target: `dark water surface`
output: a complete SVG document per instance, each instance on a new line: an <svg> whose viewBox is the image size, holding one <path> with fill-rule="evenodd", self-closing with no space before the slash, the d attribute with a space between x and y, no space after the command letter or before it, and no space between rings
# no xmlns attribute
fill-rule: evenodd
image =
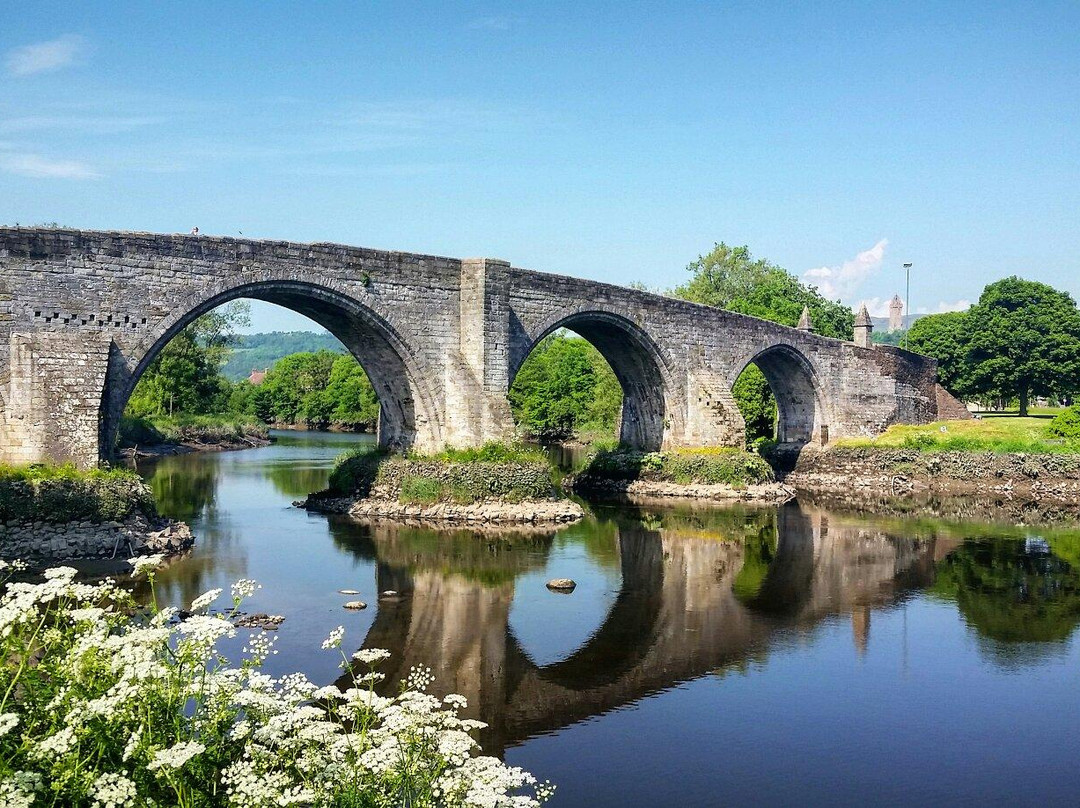
<svg viewBox="0 0 1080 808"><path fill-rule="evenodd" d="M231 453L186 455L139 463L166 514L189 521L198 538L195 551L160 574L159 596L181 607L209 588L252 577L264 586L245 609L286 615L268 672L303 671L320 684L336 680L340 658L320 649L321 640L338 624L347 627L345 651L378 646L394 653L385 671L393 682L415 664L429 665L437 676L433 690L467 695L470 713L491 725L481 738L485 748L558 784L555 806L872 805L1080 804L1080 657L1076 636L1080 610L1080 530L1026 528L850 516L797 505L774 508L597 508L584 522L560 531L480 533L362 525L299 511L289 503L322 486L335 456L364 438L318 433L279 433L273 447ZM573 577L579 585L572 595L551 594L543 584L552 577ZM358 596L370 606L348 613L341 604ZM390 588L402 596L380 601L377 593Z"/></svg>

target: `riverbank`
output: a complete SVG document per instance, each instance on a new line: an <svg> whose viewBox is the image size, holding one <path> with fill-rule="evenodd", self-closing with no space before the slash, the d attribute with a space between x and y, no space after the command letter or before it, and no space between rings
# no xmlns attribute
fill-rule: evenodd
<svg viewBox="0 0 1080 808"><path fill-rule="evenodd" d="M823 450L778 451L771 458L782 482L799 492L840 497L940 495L954 496L963 495L997 499L1002 498L1071 506L1080 501L1080 453L1038 453L946 450L932 451L909 448L872 448L857 446L838 446Z"/></svg>
<svg viewBox="0 0 1080 808"><path fill-rule="evenodd" d="M49 561L127 557L138 554L176 554L190 547L195 539L186 524L163 518L158 514L151 490L136 474L122 470L79 471L71 467L38 466L24 468L0 467L0 558L35 563Z"/></svg>
<svg viewBox="0 0 1080 808"><path fill-rule="evenodd" d="M583 517L584 511L578 504L570 501L555 483L546 457L538 451L524 447L491 444L475 450L448 450L437 455L421 456L396 456L367 449L354 452L340 458L330 475L327 490L310 495L301 505L308 510L350 514L356 518L375 519L405 519L434 522L508 524L573 522Z"/></svg>
<svg viewBox="0 0 1080 808"><path fill-rule="evenodd" d="M211 416L184 416L172 418L141 418L123 417L118 440L121 455L128 457L158 457L198 451L225 451L255 448L270 445L272 441L267 425L250 421Z"/></svg>

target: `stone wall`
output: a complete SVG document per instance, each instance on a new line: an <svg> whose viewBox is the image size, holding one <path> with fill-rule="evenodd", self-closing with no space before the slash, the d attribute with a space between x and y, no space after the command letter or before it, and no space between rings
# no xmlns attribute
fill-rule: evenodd
<svg viewBox="0 0 1080 808"><path fill-rule="evenodd" d="M194 540L190 530L186 524L160 520L151 521L141 515L131 517L121 522L94 523L90 521L59 523L41 521L25 522L10 520L0 524L0 558L38 563L80 559L127 558L132 555L163 553L170 555L183 551L192 545Z"/></svg>
<svg viewBox="0 0 1080 808"><path fill-rule="evenodd" d="M864 348L737 314L607 284L520 269L492 259L458 259L340 246L197 236L15 228L0 228L0 346L0 399L0 459L8 461L70 460L86 467L109 455L122 409L141 372L170 338L194 318L229 300L246 297L273 302L307 315L336 335L361 361L381 399L380 444L428 451L505 439L514 430L506 395L518 368L538 341L559 327L570 327L592 342L611 364L624 388L622 439L641 449L741 444L744 424L731 395L732 384L749 362L758 362L780 402L782 438L793 443L826 442L832 437L876 434L892 423L931 421L938 413L934 360L887 347Z"/></svg>

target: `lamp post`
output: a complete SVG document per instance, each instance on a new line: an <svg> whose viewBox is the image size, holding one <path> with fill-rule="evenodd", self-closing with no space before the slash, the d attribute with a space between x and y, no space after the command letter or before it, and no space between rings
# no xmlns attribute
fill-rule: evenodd
<svg viewBox="0 0 1080 808"><path fill-rule="evenodd" d="M912 262L906 262L902 264L906 274L905 310L907 314L907 322L903 337L903 348L908 349L908 333L912 322L912 317L910 305L910 270L912 266Z"/></svg>

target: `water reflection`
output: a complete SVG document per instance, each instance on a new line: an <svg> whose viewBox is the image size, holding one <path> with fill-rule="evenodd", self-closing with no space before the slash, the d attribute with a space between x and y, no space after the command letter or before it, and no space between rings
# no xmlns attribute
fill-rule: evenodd
<svg viewBox="0 0 1080 808"><path fill-rule="evenodd" d="M190 515L200 541L193 553L161 574L165 601L182 605L212 586L251 576L265 584L252 608L286 614L273 673L301 669L322 683L335 678L334 659L313 653L328 630L343 622L354 645L390 649L385 688L392 692L414 664L432 667L439 692L460 692L469 699L469 713L490 725L480 738L486 748L551 776L586 783L589 772L576 769L586 726L625 726L627 712L663 704L640 730L660 738L677 726L714 755L756 732L763 749L801 740L801 750L839 748L848 736L826 737L821 725L839 712L856 721L845 705L859 692L858 718L869 728L843 760L851 781L873 782L881 763L871 752L917 716L962 703L954 749L1002 722L995 674L1037 668L1042 688L1075 687L1072 679L1055 680L1061 658L1075 659L1080 607L1080 529L999 527L928 519L869 517L803 504L779 508L731 507L596 508L586 520L565 530L451 531L311 515L288 507L289 501L321 485L347 438L306 434L265 450L166 458L147 472L165 512ZM683 769L694 750L675 746L669 751L650 751L676 779L666 802L690 805L698 787L697 804L715 804L719 786L712 768ZM646 786L621 735L591 765L606 774L607 800L587 792L593 804L628 804ZM715 694L735 694L758 709L745 720L774 716L760 727L702 713L717 698L733 716L742 702L725 701ZM337 588L359 588L370 609L345 615ZM550 593L543 584L551 577L573 577L579 586L571 596ZM906 748L946 754L947 748L923 736L906 738ZM1061 691L1056 703L1069 703L1063 717L1080 720L1080 708ZM767 754L746 776L757 783L771 764ZM799 801L802 786L773 794L773 801ZM734 791L724 792L735 802L762 796ZM552 733L561 740L545 754L542 739Z"/></svg>

